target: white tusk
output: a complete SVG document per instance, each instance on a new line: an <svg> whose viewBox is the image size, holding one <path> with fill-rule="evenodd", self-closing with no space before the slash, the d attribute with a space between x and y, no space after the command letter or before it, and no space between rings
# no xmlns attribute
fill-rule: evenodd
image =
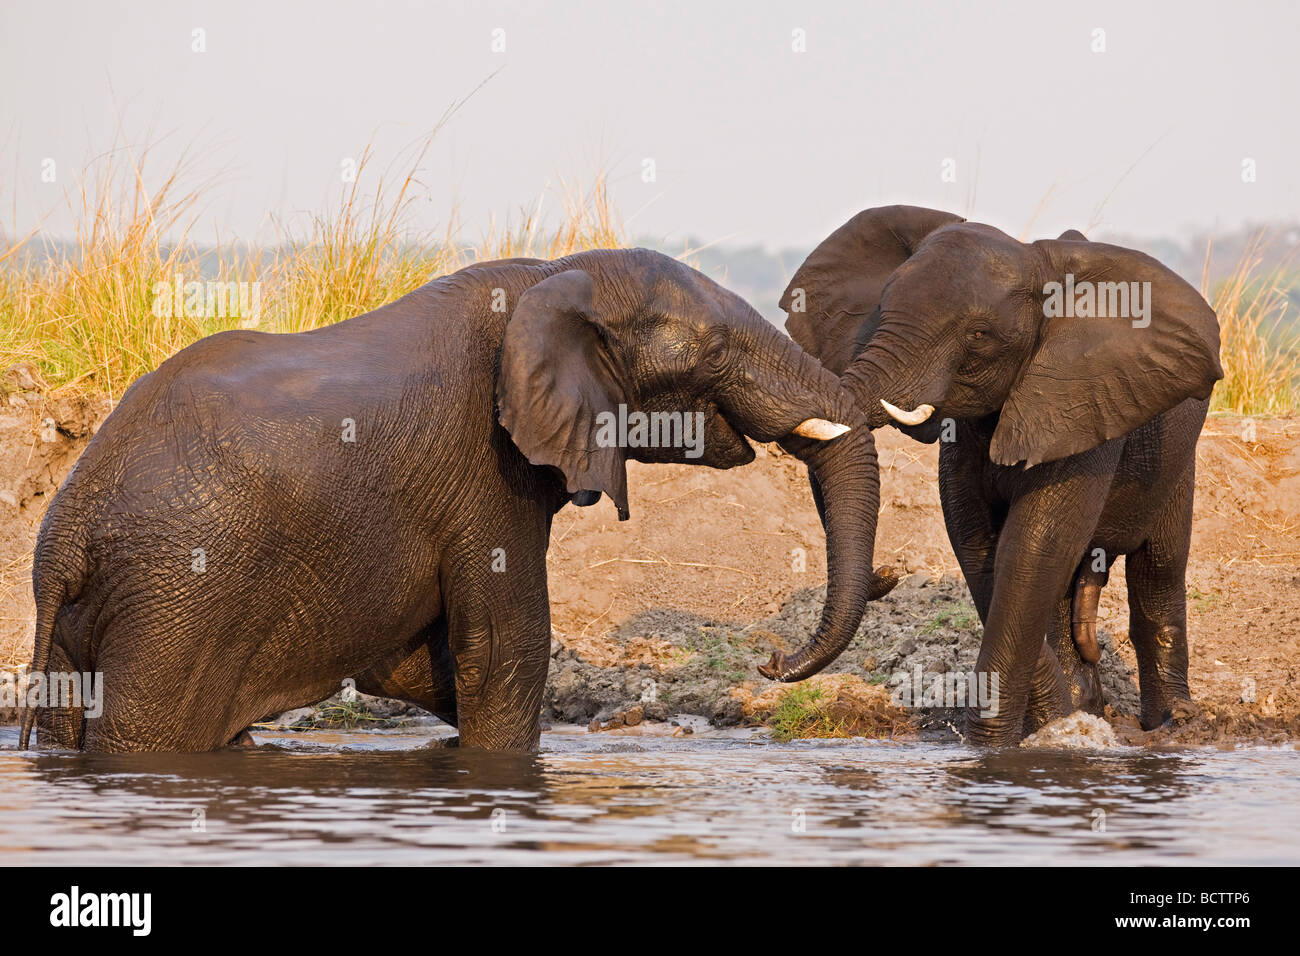
<svg viewBox="0 0 1300 956"><path fill-rule="evenodd" d="M801 423L793 430L793 434L810 439L826 441L836 438L850 431L850 426L831 422L827 420L818 418L811 418Z"/></svg>
<svg viewBox="0 0 1300 956"><path fill-rule="evenodd" d="M891 417L902 424L912 426L918 425L928 420L935 410L931 404L924 404L909 412L903 410L882 399L880 403Z"/></svg>

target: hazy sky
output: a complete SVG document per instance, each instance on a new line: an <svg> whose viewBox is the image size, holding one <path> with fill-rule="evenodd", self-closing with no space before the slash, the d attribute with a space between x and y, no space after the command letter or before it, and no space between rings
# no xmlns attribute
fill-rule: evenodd
<svg viewBox="0 0 1300 956"><path fill-rule="evenodd" d="M228 175L208 192L198 237L269 238L272 216L290 222L337 199L343 163L373 137L380 165L433 127L447 108L495 73L443 129L425 163L418 226L440 227L455 202L471 235L553 191L559 178L583 181L603 162L630 232L671 242L687 236L777 246L814 243L856 210L903 201L944 208L1037 236L1089 225L1144 236L1300 216L1299 4L1285 2L1060 3L866 2L492 2L88 2L2 0L0 15L0 226L12 234L59 204L61 191L92 153L113 143L119 127L136 144L152 129L162 164L186 144L200 145L198 171ZM45 158L56 160L57 183L40 181ZM203 30L206 52L193 52L195 28ZM655 181L643 182L644 160L653 159ZM1253 160L1255 182L1243 182L1244 160ZM54 216L46 226L66 233L67 218Z"/></svg>

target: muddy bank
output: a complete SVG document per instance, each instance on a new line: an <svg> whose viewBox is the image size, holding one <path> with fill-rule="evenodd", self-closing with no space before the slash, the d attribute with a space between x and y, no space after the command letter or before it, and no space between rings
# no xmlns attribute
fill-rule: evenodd
<svg viewBox="0 0 1300 956"><path fill-rule="evenodd" d="M825 561L822 532L800 464L773 447L760 447L754 464L725 472L682 466L628 466L632 520L620 524L607 500L587 509L566 508L556 517L548 559L553 613L552 662L543 719L586 724L638 707L647 721L694 713L723 726L772 718L752 705L772 688L755 670L773 649L797 647L816 624L824 595ZM1149 735L1137 729L1136 662L1129 642L1122 561L1102 595L1100 618L1108 718L1122 742L1217 742L1300 739L1300 419L1242 419L1212 417L1198 447L1197 503L1188 580L1192 691L1199 707ZM866 722L878 697L860 687L886 688L899 673L972 670L981 630L943 529L936 482L937 452L889 429L876 433L882 468L882 503L876 563L896 566L905 579L887 598L871 605L855 640L833 669L858 681L845 693L829 687L811 708ZM24 370L10 370L0 381L0 667L12 668L29 660L34 623L29 556L48 500L109 410L109 402L76 394L46 395ZM908 711L887 733L952 734L950 711Z"/></svg>
<svg viewBox="0 0 1300 956"><path fill-rule="evenodd" d="M753 669L775 649L790 650L817 624L825 594L824 588L802 590L793 595L778 614L750 624L720 622L676 611L656 610L637 613L607 633L605 640L626 647L620 663L594 664L557 641L553 646L552 669L548 684L549 717L571 723L605 719L635 704L655 700L663 714L682 712L706 715L715 726L769 723L786 690L758 677ZM911 681L918 668L927 687L931 675L973 672L980 645L981 627L963 580L914 574L884 600L870 605L855 639L831 671L882 691L888 699L901 681ZM1147 733L1138 727L1139 693L1132 647L1100 627L1101 670L1109 720L1122 744L1195 744L1300 740L1300 720L1293 709L1285 713L1275 705L1280 693L1270 688L1262 701L1208 700L1198 694L1195 708L1159 730ZM898 708L891 704L895 724L872 736L918 735L926 739L959 739L960 711L941 707ZM852 695L828 691L828 706L844 701L846 719L856 720L865 708ZM770 707L756 710L745 705L756 695L768 696Z"/></svg>
<svg viewBox="0 0 1300 956"><path fill-rule="evenodd" d="M548 699L552 719L602 719L639 701L651 688L669 707L706 715L720 725L746 719L741 701L771 686L753 670L776 647L796 647L815 626L825 594L821 530L799 464L765 448L752 466L724 473L679 467L630 466L633 519L620 527L607 503L559 514L550 554L555 636ZM1122 560L1113 571L1100 607L1101 666L1109 719L1121 743L1184 744L1295 740L1300 736L1300 571L1300 420L1215 416L1208 422L1198 448L1197 503L1188 578L1191 686L1197 707L1149 734L1139 729L1135 654L1128 640L1128 617ZM832 669L882 687L919 667L926 674L973 670L982 630L944 531L937 486L937 447L916 444L892 429L877 433L884 486L876 562L897 566L905 580L886 599L870 605L858 635ZM920 733L952 736L955 711L925 709L912 713Z"/></svg>
<svg viewBox="0 0 1300 956"><path fill-rule="evenodd" d="M9 669L29 661L35 614L31 590L31 553L46 506L83 449L112 408L111 401L69 391L46 395L34 373L24 366L16 366L0 374L0 668Z"/></svg>

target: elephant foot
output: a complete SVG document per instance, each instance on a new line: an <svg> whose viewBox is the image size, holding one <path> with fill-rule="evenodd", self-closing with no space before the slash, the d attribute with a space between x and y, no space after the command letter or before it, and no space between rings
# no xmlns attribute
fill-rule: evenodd
<svg viewBox="0 0 1300 956"><path fill-rule="evenodd" d="M1026 712L1019 739L1027 738L1040 729L1059 717L1047 711L1038 711L1031 709Z"/></svg>
<svg viewBox="0 0 1300 956"><path fill-rule="evenodd" d="M1070 712L1081 710L1095 716L1104 716L1105 701L1102 691L1099 669L1096 664L1078 664L1065 675L1067 690L1070 702Z"/></svg>
<svg viewBox="0 0 1300 956"><path fill-rule="evenodd" d="M1151 731L1167 724L1178 726L1188 723L1201 713L1201 708L1188 697L1177 697L1166 701L1149 705L1144 700L1139 724L1144 731Z"/></svg>
<svg viewBox="0 0 1300 956"><path fill-rule="evenodd" d="M256 747L257 745L252 735L248 729L244 729L237 734L226 746L236 748L243 748Z"/></svg>
<svg viewBox="0 0 1300 956"><path fill-rule="evenodd" d="M460 747L460 738L458 734L448 737L432 739L425 744L422 749L451 749Z"/></svg>
<svg viewBox="0 0 1300 956"><path fill-rule="evenodd" d="M1029 695L1022 726L1022 736L1028 736L1047 724L1072 712L1071 687L1054 651L1045 642L1040 646L1039 654L1031 680Z"/></svg>
<svg viewBox="0 0 1300 956"><path fill-rule="evenodd" d="M1023 722L996 718L983 718L978 710L968 709L967 711L963 736L967 743L976 746L993 748L1016 747L1023 738Z"/></svg>
<svg viewBox="0 0 1300 956"><path fill-rule="evenodd" d="M1017 706L1014 689L996 684L994 707L983 711L975 708L967 708L965 738L972 744L993 747L1016 746L1024 738L1044 726L1073 712L1070 684L1053 650L1044 641L1041 645L1025 695L1023 711Z"/></svg>

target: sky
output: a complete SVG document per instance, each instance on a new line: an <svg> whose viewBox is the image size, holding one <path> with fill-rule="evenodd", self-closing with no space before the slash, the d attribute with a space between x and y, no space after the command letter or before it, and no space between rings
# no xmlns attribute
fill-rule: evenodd
<svg viewBox="0 0 1300 956"><path fill-rule="evenodd" d="M472 236L525 208L558 206L562 181L589 185L603 168L629 234L672 244L686 239L783 247L812 245L862 207L900 202L943 208L1033 239L1072 227L1138 236L1168 236L1300 217L1300 126L1294 114L1300 85L1300 5L1281 0L1149 3L798 2L441 2L437 0L278 2L89 2L1 0L0 28L0 228L13 236L39 222L52 235L71 231L61 198L87 160L117 143L154 144L149 167L159 172L189 146L194 183L205 185L194 237L263 241L337 201L349 165L371 141L376 170L397 161L454 107L421 166L413 226L440 231L454 211Z"/></svg>

